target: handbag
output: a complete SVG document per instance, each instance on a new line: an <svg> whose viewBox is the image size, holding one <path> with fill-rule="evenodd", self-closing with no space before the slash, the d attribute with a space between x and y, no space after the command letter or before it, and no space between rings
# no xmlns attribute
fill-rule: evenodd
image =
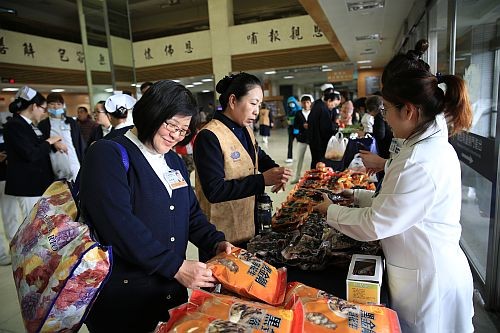
<svg viewBox="0 0 500 333"><path fill-rule="evenodd" d="M61 152L57 151L55 152L51 152L49 156L51 161L52 169L56 179L73 179L73 173L71 169L71 166L68 154Z"/></svg>
<svg viewBox="0 0 500 333"><path fill-rule="evenodd" d="M12 268L23 320L27 332L78 332L94 301L111 273L112 261L112 249L97 242L88 225L79 221L77 204L79 177L73 187L65 180L59 180L52 183L35 205L18 230L11 243ZM127 172L129 168L128 156L124 147L116 143L120 148L123 163Z"/></svg>

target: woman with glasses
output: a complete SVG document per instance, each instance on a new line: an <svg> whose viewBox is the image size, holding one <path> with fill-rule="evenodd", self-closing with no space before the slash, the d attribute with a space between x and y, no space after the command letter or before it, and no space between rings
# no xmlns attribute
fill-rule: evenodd
<svg viewBox="0 0 500 333"><path fill-rule="evenodd" d="M152 332L159 321L167 321L169 317L168 310L187 301L187 288L213 287L215 280L206 265L197 261L186 260L186 251L188 240L212 255L222 251L230 251L231 245L225 241L224 234L216 230L202 212L191 186L186 168L182 160L171 148L183 141L191 129L196 127L192 119L199 112L193 95L181 85L172 81L159 81L151 86L133 108L134 128L123 135L109 140L99 140L89 148L81 170L80 201L82 216L95 231L100 242L113 248L113 269L110 277L100 293L85 322L90 332Z"/></svg>
<svg viewBox="0 0 500 333"><path fill-rule="evenodd" d="M30 87L24 86L18 92L14 100L9 106L9 111L14 115L4 126L4 138L8 162L5 189L8 203L8 207L2 207L7 212L4 216L6 227L6 237L11 240L20 225L31 210L33 206L53 181L54 176L49 155L52 149L61 150L65 148L61 136L50 136L43 134L37 126L47 113L47 103L45 97Z"/></svg>
<svg viewBox="0 0 500 333"><path fill-rule="evenodd" d="M277 191L282 189L291 176L291 170L277 165L257 144L251 126L257 117L263 98L263 92L262 85L259 79L253 75L243 72L238 74L225 77L217 83L216 90L221 94L219 100L222 108L222 112L215 112L214 117L197 135L194 147L194 157L196 169L196 191L203 210L208 217L219 229L223 231L230 242L241 247L246 247L246 242L255 236L256 228L254 209L256 197L265 191L265 186L273 186L272 191ZM200 261L209 260L209 255L200 251Z"/></svg>
<svg viewBox="0 0 500 333"><path fill-rule="evenodd" d="M386 260L389 294L392 308L397 311L403 332L435 333L444 332L473 332L473 280L467 259L459 244L461 232L460 218L461 200L461 176L460 163L454 148L448 143L448 131L442 120L448 119L452 135L469 128L472 121L472 114L464 80L454 75L435 76L429 70L429 66L420 58L429 44L424 40L417 42L416 49L395 56L384 69L382 80L386 119L393 131L395 137L403 140L399 152L386 162L385 179L377 192L354 190L354 201L360 208L343 207L331 203L327 197L316 209L327 214L328 225L353 238L361 241L380 240ZM446 84L446 92L441 89L440 83Z"/></svg>
<svg viewBox="0 0 500 333"><path fill-rule="evenodd" d="M95 127L91 133L89 140L87 142L87 148L96 141L101 139L109 133L111 132L112 126L108 116L107 115L104 107L105 101L103 100L97 103L94 108L93 116L96 122L99 126Z"/></svg>

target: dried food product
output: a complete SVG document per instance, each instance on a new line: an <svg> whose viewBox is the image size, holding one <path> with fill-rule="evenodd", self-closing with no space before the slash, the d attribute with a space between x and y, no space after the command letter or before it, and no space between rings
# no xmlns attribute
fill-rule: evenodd
<svg viewBox="0 0 500 333"><path fill-rule="evenodd" d="M192 333L253 333L258 331L256 331L247 326L216 318L196 311L196 307L190 304L184 304L177 308L170 310L170 320L166 323L159 323L154 332L155 333L183 333L187 332Z"/></svg>
<svg viewBox="0 0 500 333"><path fill-rule="evenodd" d="M361 305L348 302L324 291L313 288L297 282L293 282L288 285L285 303L290 302L295 302L297 296L301 301L304 308L304 332L318 333L335 331L342 333L367 332L380 333L394 333L401 332L397 315L395 311L381 306Z"/></svg>
<svg viewBox="0 0 500 333"><path fill-rule="evenodd" d="M273 266L249 252L243 249L235 247L230 254L222 253L219 254L207 262L208 267L212 270L214 277L227 289L241 296L260 300L273 305L277 305L282 303L286 286L286 268L277 269Z"/></svg>
<svg viewBox="0 0 500 333"><path fill-rule="evenodd" d="M276 332L274 333L302 332L304 315L303 311L302 302L292 301L287 309L272 306L267 304L240 299L236 297L218 294L213 294L200 290L194 290L190 298L190 303L197 306L197 311L209 316L214 317L247 326L257 332Z"/></svg>

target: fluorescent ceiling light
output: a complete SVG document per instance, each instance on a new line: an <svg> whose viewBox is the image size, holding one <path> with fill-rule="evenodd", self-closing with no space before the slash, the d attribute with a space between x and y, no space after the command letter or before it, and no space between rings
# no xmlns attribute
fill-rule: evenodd
<svg viewBox="0 0 500 333"><path fill-rule="evenodd" d="M363 69L369 69L373 67L370 65L366 66L361 66L358 68Z"/></svg>
<svg viewBox="0 0 500 333"><path fill-rule="evenodd" d="M193 82L193 85L200 85L204 83L201 82Z"/></svg>
<svg viewBox="0 0 500 333"><path fill-rule="evenodd" d="M202 93L208 93L211 91L207 89L206 90L202 90Z"/></svg>
<svg viewBox="0 0 500 333"><path fill-rule="evenodd" d="M19 89L20 88L15 88L11 87L13 88L3 88L2 91L11 92L18 91Z"/></svg>
<svg viewBox="0 0 500 333"><path fill-rule="evenodd" d="M332 71L332 69L330 68L326 68L322 69L323 72Z"/></svg>
<svg viewBox="0 0 500 333"><path fill-rule="evenodd" d="M320 67L324 68L328 68L330 66L326 65L323 65Z"/></svg>
<svg viewBox="0 0 500 333"><path fill-rule="evenodd" d="M295 77L292 75L286 75L288 76L284 76L283 79L291 79Z"/></svg>
<svg viewBox="0 0 500 333"><path fill-rule="evenodd" d="M131 84L132 87L136 87L138 85L134 83Z"/></svg>
<svg viewBox="0 0 500 333"><path fill-rule="evenodd" d="M66 90L64 89L57 88L55 89L51 89L51 92L57 92L55 93L59 92L63 92Z"/></svg>
<svg viewBox="0 0 500 333"><path fill-rule="evenodd" d="M113 88L106 88L104 91L109 93L113 92Z"/></svg>
<svg viewBox="0 0 500 333"><path fill-rule="evenodd" d="M179 80L173 79L175 80L170 80L177 83L178 83L182 82Z"/></svg>
<svg viewBox="0 0 500 333"><path fill-rule="evenodd" d="M381 38L379 33L374 33L374 34L359 36L357 36L355 37L356 41L371 40L380 40Z"/></svg>
<svg viewBox="0 0 500 333"><path fill-rule="evenodd" d="M363 51L365 52L361 52L360 55L372 55L377 53L374 51Z"/></svg>
<svg viewBox="0 0 500 333"><path fill-rule="evenodd" d="M188 88L192 88L195 86L191 84L189 84L184 87Z"/></svg>
<svg viewBox="0 0 500 333"><path fill-rule="evenodd" d="M371 63L371 60L361 60L356 62L359 64L370 63Z"/></svg>
<svg viewBox="0 0 500 333"><path fill-rule="evenodd" d="M375 9L380 8L384 8L385 4L385 0L366 0L364 1L347 2L348 11L351 12L355 12L365 10Z"/></svg>
<svg viewBox="0 0 500 333"><path fill-rule="evenodd" d="M269 75L276 74L276 71L274 70L270 71L267 71L263 73Z"/></svg>
<svg viewBox="0 0 500 333"><path fill-rule="evenodd" d="M205 78L207 79L203 79L200 81L205 82L210 82L214 80L211 78Z"/></svg>

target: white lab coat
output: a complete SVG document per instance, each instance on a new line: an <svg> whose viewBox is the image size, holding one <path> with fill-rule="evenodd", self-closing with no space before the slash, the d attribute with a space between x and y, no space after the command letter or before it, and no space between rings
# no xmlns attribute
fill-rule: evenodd
<svg viewBox="0 0 500 333"><path fill-rule="evenodd" d="M446 128L442 128L442 117L437 123L417 138L405 141L397 155L387 162L385 177L379 193L372 197L373 191L355 191L355 197L361 208L351 208L334 205L329 206L327 220L329 225L353 238L366 241L380 239L386 257L389 291L391 307L397 311L403 332L435 333L444 332L473 332L472 318L473 314L473 280L467 260L459 245L461 230L460 219L461 197L461 177L460 166L455 150L448 142Z"/></svg>

